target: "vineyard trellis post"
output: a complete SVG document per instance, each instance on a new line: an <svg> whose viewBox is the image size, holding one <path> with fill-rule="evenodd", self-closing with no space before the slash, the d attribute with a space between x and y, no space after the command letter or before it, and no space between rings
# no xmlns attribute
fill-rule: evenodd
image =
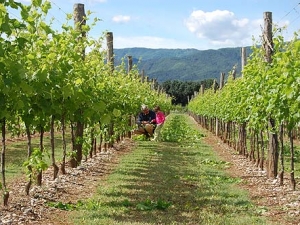
<svg viewBox="0 0 300 225"><path fill-rule="evenodd" d="M79 107L78 111L77 115L78 115L76 123L75 138L75 142L73 145L73 150L76 155L76 158L72 157L70 161L70 163L71 167L75 167L79 165L82 159L82 144L84 128L84 124L83 121L81 121L83 113L83 109ZM74 4L73 11L74 9L74 21L75 29L79 29L81 31L81 35L79 38L79 40L86 36L86 33L82 30L82 26L86 24L86 20L85 19L86 15L85 13L84 4L83 4L77 3L79 4ZM82 49L82 58L84 61L85 55L85 49Z"/></svg>
<svg viewBox="0 0 300 225"><path fill-rule="evenodd" d="M113 43L113 32L107 32L106 35L107 51L107 62L110 66L111 68L111 72L115 71L114 70L114 60Z"/></svg>
<svg viewBox="0 0 300 225"><path fill-rule="evenodd" d="M132 66L133 62L132 56L127 56L128 60L128 74L130 74L131 69L132 71L133 65ZM132 119L133 115L129 115L128 124L129 127L133 126L132 125ZM131 132L130 129L127 133L128 138L131 138L132 134L131 136Z"/></svg>
<svg viewBox="0 0 300 225"><path fill-rule="evenodd" d="M279 155L278 151L279 147L278 136L276 129L276 121L270 115L268 126L269 124L269 144L268 148L267 167L267 174L269 178L276 178L278 170L278 159ZM273 48L272 25L272 12L264 12L264 22L263 41L263 45L265 52L265 61L270 64L272 63Z"/></svg>
<svg viewBox="0 0 300 225"><path fill-rule="evenodd" d="M218 118L216 118L215 127L215 135L218 137L220 134L219 130L220 124L220 122ZM224 84L224 81L225 73L221 73L220 75L220 79L219 90L221 90Z"/></svg>
<svg viewBox="0 0 300 225"><path fill-rule="evenodd" d="M236 78L236 66L234 66L233 68L232 75L234 81Z"/></svg>
<svg viewBox="0 0 300 225"><path fill-rule="evenodd" d="M141 82L143 83L145 80L145 70L142 70L141 77Z"/></svg>
<svg viewBox="0 0 300 225"><path fill-rule="evenodd" d="M200 121L201 119L201 123L203 127L207 128L206 123L206 117L202 115ZM203 82L200 86L199 93L202 95L204 95L205 85Z"/></svg>
<svg viewBox="0 0 300 225"><path fill-rule="evenodd" d="M246 126L247 126L246 122L241 122L243 123L238 124L238 140L236 145L236 149L237 149L239 153L247 157L249 156L247 150L247 131ZM247 48L243 47L241 49L241 71L243 72L244 67L246 64L246 49ZM244 76L242 75L241 75L242 77ZM251 156L250 157L251 159Z"/></svg>
<svg viewBox="0 0 300 225"><path fill-rule="evenodd" d="M114 70L114 60L113 43L113 33L111 32L107 32L106 34L107 52L107 63L110 67L111 76ZM109 129L108 133L109 137L109 147L113 147L112 138L114 134L114 125L112 121L109 125ZM101 149L101 146L100 147Z"/></svg>
<svg viewBox="0 0 300 225"><path fill-rule="evenodd" d="M1 122L1 127L2 139L1 143L2 141L1 161L1 165L2 183L3 188L2 186L3 191L2 195L3 201L3 205L6 206L8 205L9 193L9 191L7 191L5 175L5 162L6 144L6 120L4 117Z"/></svg>
<svg viewBox="0 0 300 225"><path fill-rule="evenodd" d="M247 56L246 49L247 48L243 47L241 49L241 71L242 71L241 75L243 78L243 70L245 66L247 63L247 58L246 54Z"/></svg>
<svg viewBox="0 0 300 225"><path fill-rule="evenodd" d="M132 69L132 65L133 61L132 60L132 56L127 56L128 62L128 75Z"/></svg>

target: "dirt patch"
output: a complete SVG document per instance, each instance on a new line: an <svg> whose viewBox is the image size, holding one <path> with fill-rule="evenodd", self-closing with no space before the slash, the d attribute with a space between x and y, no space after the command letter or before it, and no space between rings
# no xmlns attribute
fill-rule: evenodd
<svg viewBox="0 0 300 225"><path fill-rule="evenodd" d="M237 154L235 150L229 147L218 138L210 133L204 131L207 136L203 139L206 144L213 147L217 154L226 162L230 162L231 166L227 171L231 176L243 178L240 186L248 191L252 201L259 207L259 211L268 218L269 221L273 224L300 224L300 194L299 187L300 185L299 180L296 186L297 190L292 192L289 178L285 178L283 187L279 185L279 179L268 179L265 171L260 170L255 164L245 157ZM286 173L285 176L289 176Z"/></svg>

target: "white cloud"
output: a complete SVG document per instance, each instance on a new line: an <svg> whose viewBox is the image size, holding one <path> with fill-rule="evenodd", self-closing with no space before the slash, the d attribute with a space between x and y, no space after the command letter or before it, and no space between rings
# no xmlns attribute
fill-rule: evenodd
<svg viewBox="0 0 300 225"><path fill-rule="evenodd" d="M205 12L201 10L197 10L192 12L189 18L184 22L189 31L195 34L199 38L208 40L212 44L216 46L239 46L252 45L252 37L257 38L261 32L261 28L262 20L251 21L246 18L239 19L235 17L234 13L226 10L217 10L210 12Z"/></svg>
<svg viewBox="0 0 300 225"><path fill-rule="evenodd" d="M169 39L151 36L144 36L124 37L117 36L115 37L114 38L114 48L123 48L140 47L151 48L155 49L159 48L172 49L177 49L183 48L181 49L190 48L196 48L187 43L179 42L173 39Z"/></svg>
<svg viewBox="0 0 300 225"><path fill-rule="evenodd" d="M112 20L117 23L125 23L130 21L131 19L131 17L129 16L119 15L117 15L113 17Z"/></svg>

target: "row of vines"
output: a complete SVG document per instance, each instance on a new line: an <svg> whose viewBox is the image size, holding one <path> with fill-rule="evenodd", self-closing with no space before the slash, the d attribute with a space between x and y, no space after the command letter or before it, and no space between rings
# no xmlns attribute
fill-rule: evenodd
<svg viewBox="0 0 300 225"><path fill-rule="evenodd" d="M262 43L255 44L240 77L234 80L231 72L229 73L228 80L222 89L218 90L212 89L198 95L189 102L188 109L202 125L215 133L227 143L234 147L239 153L244 155L256 164L259 168L267 170L268 177L272 179L279 177L280 183L282 186L284 176L285 166L288 167L292 189L295 190L296 182L294 163L297 159L295 152L295 139L299 138L300 108L300 44L297 31L293 40L287 42L280 34L274 35L276 30L272 28L273 33L271 40L266 38L266 33L263 34ZM267 60L268 54L268 49L271 53L271 60ZM287 159L289 163L288 166L284 163ZM283 158L287 155L288 159Z"/></svg>
<svg viewBox="0 0 300 225"><path fill-rule="evenodd" d="M24 132L27 136L28 146L24 151L28 158L39 156L42 160L44 150L43 143L44 132L50 132L51 140L51 157L55 180L59 170L65 174L65 161L69 159L73 167L79 166L84 150L91 156L96 152L96 140L103 140L103 142L112 144L122 138L135 127L129 122L131 117L139 112L142 102L150 106L159 105L167 111L171 106L171 99L164 94L154 89L150 83L142 80L136 66L129 71L123 65L116 67L112 70L106 59L107 54L103 46L105 34L100 34L100 39L93 39L86 35L98 21L96 17L89 25L81 20L73 26L69 24L73 15L67 15L66 23L62 25L60 31L54 30L52 27L54 20L49 20L47 15L51 7L50 1L32 0L31 4L27 5L10 0L0 0L0 118L2 138L1 166L2 180L0 187L3 192L4 206L8 203L9 193L5 178L5 153L9 150L6 145L7 134L13 136ZM41 184L42 172L47 166L42 164L34 165L33 160L28 160L27 166L29 177L29 181L26 187L26 193L28 193L33 180L38 180L38 184ZM54 137L57 126L59 127L63 141L63 149L55 149ZM38 133L40 137L40 146L38 150L32 151L31 138L32 133ZM67 130L71 130L72 136L72 153L66 152L66 142L65 135ZM61 168L58 168L55 156L55 151L63 151ZM84 21L90 22L90 12L84 17Z"/></svg>

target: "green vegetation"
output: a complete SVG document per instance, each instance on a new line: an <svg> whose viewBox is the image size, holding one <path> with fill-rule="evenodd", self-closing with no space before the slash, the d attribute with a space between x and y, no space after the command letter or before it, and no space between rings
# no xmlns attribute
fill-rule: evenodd
<svg viewBox="0 0 300 225"><path fill-rule="evenodd" d="M210 148L202 143L201 139L203 135L196 130L194 121L190 120L182 114L170 114L163 129L163 135L169 135L168 142L160 142L138 141L137 147L130 153L124 156L113 172L99 184L98 192L90 199L79 202L73 206L69 206L63 203L59 203L55 206L68 209L77 209L69 212L74 224L124 224L207 224L265 224L265 220L259 215L260 213L250 201L246 192L236 187L241 179L228 176L224 171L230 165L219 159ZM179 134L174 132L175 137L171 138L172 131L180 130Z"/></svg>
<svg viewBox="0 0 300 225"><path fill-rule="evenodd" d="M87 150L92 138L102 135L104 142L111 144L117 140L123 134L132 130L134 126L128 125L128 119L139 112L141 104L146 104L150 106L158 105L168 111L171 107L171 99L162 92L158 94L157 90L152 87L151 83L142 81L136 66L129 71L125 70L124 65L120 65L112 70L111 64L107 63L105 50L103 48L103 38L93 39L90 35L86 35L96 24L99 20L89 18L91 11L86 12L86 17L77 19L75 25L68 25L73 16L67 16L67 21L57 31L52 26L52 22L47 19L51 5L50 1L33 0L27 5L13 0L9 1L1 1L0 10L1 31L0 42L0 123L3 137L13 133L20 133L25 130L27 135L37 132L53 132L55 124L61 124L62 131L71 126L74 136L71 140L73 148L71 153L64 151L66 157L72 156L72 167L78 166ZM28 168L29 181L26 189L27 195L30 188L32 176L47 167L40 154L36 151L33 156L26 161L24 165ZM2 189L6 193L6 168L1 167ZM29 140L26 155L30 157L34 150ZM3 145L2 152L2 165L6 164L6 149ZM55 177L57 175L58 167L52 158ZM83 25L80 21L89 19L94 22ZM8 193L5 197L4 206L8 201ZM51 158L55 148L51 145ZM82 14L75 12L74 19ZM66 161L62 161L63 169ZM114 124L114 131L112 128L111 124ZM14 15L10 14L14 10Z"/></svg>
<svg viewBox="0 0 300 225"><path fill-rule="evenodd" d="M267 64L265 59L266 55L266 49L260 46L253 47L251 56L248 60L243 72L243 77L234 80L231 75L223 89L216 92L212 90L205 91L204 95L198 95L189 102L188 107L189 112L200 117L205 117L207 121L212 121L217 120L227 124L234 123L244 126L244 131L247 131L250 138L250 131L253 138L257 134L259 138L258 142L271 141L273 139L275 144L264 146L269 151L260 154L260 165L264 165L262 160L268 161L266 167L268 176L275 178L279 175L281 167L285 166L285 173L289 174L292 188L294 191L300 175L294 172L300 169L296 159L299 153L295 146L295 139L299 139L299 131L300 115L299 111L300 105L299 65L300 49L299 33L295 32L293 40L287 43L280 34L273 37L272 56L272 61ZM288 162L284 165L280 159L283 155ZM229 137L223 137L223 139L229 141ZM263 133L267 138L262 139ZM273 134L272 139L268 135ZM280 139L281 133L284 138ZM286 149L281 148L284 144Z"/></svg>

